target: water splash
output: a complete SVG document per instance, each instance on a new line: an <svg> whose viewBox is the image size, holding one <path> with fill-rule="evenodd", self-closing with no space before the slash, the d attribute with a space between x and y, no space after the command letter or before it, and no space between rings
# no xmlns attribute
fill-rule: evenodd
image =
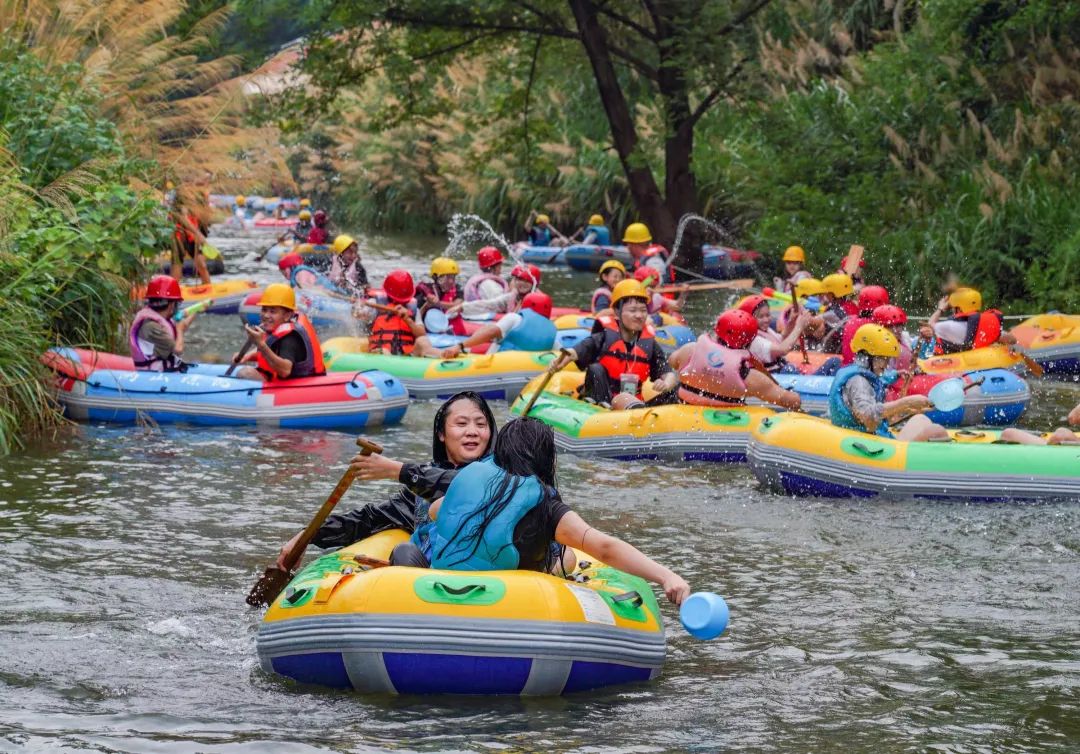
<svg viewBox="0 0 1080 754"><path fill-rule="evenodd" d="M468 257L475 251L477 246L490 244L504 249L515 261L520 262L521 252L485 220L477 215L456 213L451 218L447 226L448 244L443 255L450 257Z"/></svg>
<svg viewBox="0 0 1080 754"><path fill-rule="evenodd" d="M680 218L677 227L676 235L670 257L669 258L673 260L677 258L686 226L691 222L699 222L705 225L708 229L713 231L724 241L732 244L735 240L733 235L724 227L718 223L696 214L692 213L687 213Z"/></svg>

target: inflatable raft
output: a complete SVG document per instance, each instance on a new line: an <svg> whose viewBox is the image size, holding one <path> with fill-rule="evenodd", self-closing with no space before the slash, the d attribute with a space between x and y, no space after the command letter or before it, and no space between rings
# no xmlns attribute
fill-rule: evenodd
<svg viewBox="0 0 1080 754"><path fill-rule="evenodd" d="M445 398L464 390L473 390L486 398L512 400L530 380L543 371L555 357L555 352L502 352L491 354L462 356L454 359L440 359L367 353L360 350L361 338L334 338L323 343L323 357L329 372L353 372L375 369L389 373L401 381L412 397L421 399L434 398Z"/></svg>
<svg viewBox="0 0 1080 754"><path fill-rule="evenodd" d="M659 675L666 653L664 629L657 602L648 583L579 554L579 565L569 580L531 571L451 571L393 566L369 569L356 561L357 554L385 560L394 546L408 538L402 530L386 531L314 560L301 570L266 612L256 638L256 649L263 670L300 682L370 693L551 696L649 680Z"/></svg>
<svg viewBox="0 0 1080 754"><path fill-rule="evenodd" d="M920 368L926 374L949 374L953 376L960 373L997 369L1007 369L1019 372L1025 370L1023 359L1003 345L993 345L987 347L945 355L935 355L917 360ZM787 361L804 373L811 374L823 365L829 359L840 355L808 350L805 361L800 350L794 350L785 357Z"/></svg>
<svg viewBox="0 0 1080 754"><path fill-rule="evenodd" d="M760 407L713 408L683 405L671 405L620 411L614 411L579 400L574 396L585 377L581 373L558 372L537 399L528 415L551 426L555 431L556 446L561 450L581 455L613 458L621 460L650 459L735 463L744 462L751 429L762 419L775 414L771 409ZM511 408L511 413L519 415L538 384L538 380L526 386Z"/></svg>
<svg viewBox="0 0 1080 754"><path fill-rule="evenodd" d="M289 253L298 252L305 263L318 269L328 268L332 253L329 245L297 244L291 240L271 246L263 259L276 267L282 257Z"/></svg>
<svg viewBox="0 0 1080 754"><path fill-rule="evenodd" d="M400 380L378 371L337 374L269 383L223 377L227 365L193 365L185 374L135 371L130 358L79 349L61 348L48 351L42 359L56 374L57 397L68 417L81 421L131 423L148 419L158 423L184 423L219 426L253 425L300 429L315 428L357 428L400 423L410 400Z"/></svg>
<svg viewBox="0 0 1080 754"><path fill-rule="evenodd" d="M1011 333L1017 338L1018 344L1026 350L1028 355L1041 365L1047 374L1062 374L1071 375L1080 374L1080 315L1044 314L1025 320L1012 329Z"/></svg>
<svg viewBox="0 0 1080 754"><path fill-rule="evenodd" d="M1080 499L1080 446L1026 446L994 443L1000 432L959 430L951 433L953 442L904 442L836 427L824 419L798 414L780 414L766 419L753 429L747 458L753 472L763 484L774 491L799 496L856 497L907 497L977 501L1031 501L1051 499Z"/></svg>
<svg viewBox="0 0 1080 754"><path fill-rule="evenodd" d="M235 314L246 297L255 290L260 290L255 282L247 280L226 280L214 282L208 285L186 286L181 286L183 301L181 308L209 299L214 302L203 312L215 314ZM140 299L144 293L140 292Z"/></svg>
<svg viewBox="0 0 1080 754"><path fill-rule="evenodd" d="M1027 381L1013 372L1001 368L958 375L952 374L918 375L913 378L908 389L908 395L927 395L936 384L953 377L961 377L969 388L965 391L963 405L952 411L934 410L926 414L931 420L949 428L982 424L995 426L1012 424L1022 416L1032 398ZM828 396L835 378L823 376L776 374L775 378L780 385L799 394L804 412L819 416L828 416ZM885 400L899 399L902 388L902 381L897 380L889 389ZM751 405L762 405L755 399L749 399Z"/></svg>

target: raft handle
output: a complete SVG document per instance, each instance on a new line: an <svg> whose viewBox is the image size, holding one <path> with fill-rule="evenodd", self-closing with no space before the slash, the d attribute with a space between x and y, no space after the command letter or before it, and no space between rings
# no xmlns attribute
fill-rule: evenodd
<svg viewBox="0 0 1080 754"><path fill-rule="evenodd" d="M884 452L884 448L872 448L860 442L853 442L852 445L855 449L868 456L876 456L881 454Z"/></svg>
<svg viewBox="0 0 1080 754"><path fill-rule="evenodd" d="M486 585L482 584L468 584L459 588L452 587L442 582L437 581L433 583L433 588L439 591L443 591L451 595L458 596L486 591Z"/></svg>
<svg viewBox="0 0 1080 754"><path fill-rule="evenodd" d="M611 597L612 601L616 603L630 601L633 607L640 607L643 603L643 599L637 591L628 591Z"/></svg>

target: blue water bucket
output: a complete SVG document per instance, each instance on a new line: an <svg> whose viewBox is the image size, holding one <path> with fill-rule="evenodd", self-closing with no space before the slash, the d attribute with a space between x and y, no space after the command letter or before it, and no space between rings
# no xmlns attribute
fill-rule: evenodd
<svg viewBox="0 0 1080 754"><path fill-rule="evenodd" d="M722 634L726 627L729 619L729 609L724 599L719 595L709 592L697 592L686 598L683 602L680 609L680 618L684 627L689 634L700 640L707 640L715 638Z"/></svg>

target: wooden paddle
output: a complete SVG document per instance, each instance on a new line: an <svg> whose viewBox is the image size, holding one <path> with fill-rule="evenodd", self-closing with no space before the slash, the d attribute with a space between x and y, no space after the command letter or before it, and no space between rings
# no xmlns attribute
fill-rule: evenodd
<svg viewBox="0 0 1080 754"><path fill-rule="evenodd" d="M738 279L725 281L696 284L685 284L661 286L655 289L657 293L677 293L685 291L700 291L726 289L745 289L752 288L755 281L752 279Z"/></svg>
<svg viewBox="0 0 1080 754"><path fill-rule="evenodd" d="M1013 350L1013 352L1020 356L1028 369L1034 377L1039 378L1043 377L1045 372L1044 368L1024 351L1018 348Z"/></svg>
<svg viewBox="0 0 1080 754"><path fill-rule="evenodd" d="M794 313L797 319L802 309L798 299L795 289L795 284L789 280L788 285L789 291L791 295L792 304ZM806 343L806 338L804 333L800 333L799 339L799 343L804 365L811 363L808 356L808 351Z"/></svg>
<svg viewBox="0 0 1080 754"><path fill-rule="evenodd" d="M864 253L864 246L852 244L845 259L842 269L844 273L853 277L859 269Z"/></svg>
<svg viewBox="0 0 1080 754"><path fill-rule="evenodd" d="M261 252L255 257L255 261L262 261L271 249L280 244L281 244L288 235L288 233L286 233L277 238L275 242Z"/></svg>
<svg viewBox="0 0 1080 754"><path fill-rule="evenodd" d="M355 474L350 465L327 499L309 523L285 559L283 570L275 563L267 567L257 583L253 586L246 599L247 604L257 607L268 605L278 596L294 575L295 569L312 539L354 480ZM361 449L361 455L368 455L382 453L383 447L364 438L357 438L356 443Z"/></svg>
<svg viewBox="0 0 1080 754"><path fill-rule="evenodd" d="M572 352L568 349L562 348L559 353L559 356L554 359L545 372L544 377L538 388L534 392L521 414L522 419L526 417L539 396L550 382L554 375L559 369L555 366L559 363L559 358L566 356L572 356Z"/></svg>
<svg viewBox="0 0 1080 754"><path fill-rule="evenodd" d="M255 344L255 340L249 336L234 360L224 373L224 377L230 377L235 370L240 364L243 358L251 349ZM247 327L247 323L242 315L240 320L243 327Z"/></svg>

